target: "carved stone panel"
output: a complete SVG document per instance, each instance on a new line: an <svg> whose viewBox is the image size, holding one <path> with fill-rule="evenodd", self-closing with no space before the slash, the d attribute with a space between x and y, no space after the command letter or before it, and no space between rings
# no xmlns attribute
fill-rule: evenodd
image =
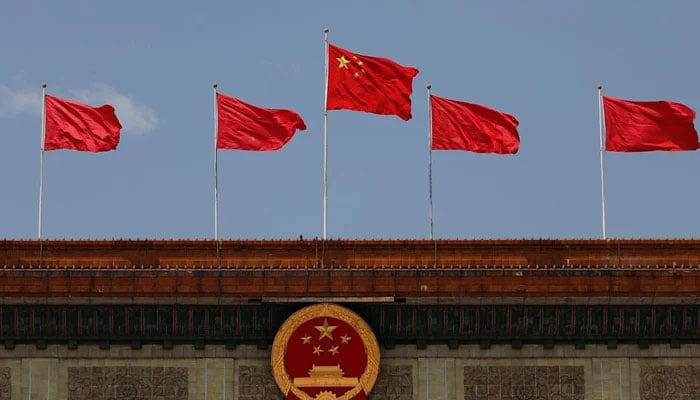
<svg viewBox="0 0 700 400"><path fill-rule="evenodd" d="M188 400L188 368L170 367L68 367L68 400Z"/></svg>
<svg viewBox="0 0 700 400"><path fill-rule="evenodd" d="M700 398L700 367L686 366L641 366L640 375L640 400L688 400Z"/></svg>
<svg viewBox="0 0 700 400"><path fill-rule="evenodd" d="M466 366L464 370L464 400L584 400L584 368L580 366Z"/></svg>
<svg viewBox="0 0 700 400"><path fill-rule="evenodd" d="M413 400L413 382L412 367L409 365L401 365L399 366L381 366L378 379L370 395L371 400Z"/></svg>
<svg viewBox="0 0 700 400"><path fill-rule="evenodd" d="M8 367L2 367L0 370L0 400L11 400L11 369Z"/></svg>
<svg viewBox="0 0 700 400"><path fill-rule="evenodd" d="M238 379L239 389L239 400L283 400L284 398L275 382L272 374L272 370L270 366L240 366Z"/></svg>

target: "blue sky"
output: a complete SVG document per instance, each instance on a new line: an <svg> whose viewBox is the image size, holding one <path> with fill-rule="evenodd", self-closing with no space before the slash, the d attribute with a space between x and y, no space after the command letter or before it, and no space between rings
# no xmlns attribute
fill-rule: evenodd
<svg viewBox="0 0 700 400"><path fill-rule="evenodd" d="M515 157L443 151L433 153L435 232L437 238L600 238L601 218L596 84L602 83L610 96L641 100L670 99L700 108L697 73L700 2L692 0L488 1L418 1L410 0L197 2L133 1L7 1L0 2L0 238L36 238L39 170L41 82L47 81L49 93L98 105L111 101L124 127L118 151L99 154L64 151L46 152L44 183L44 236L50 238L213 238L213 81L218 81L221 92L261 106L294 109L304 117L309 130L298 133L284 149L272 153L219 152L220 230L221 238L292 238L321 236L324 57L323 27L330 27L330 42L359 53L384 56L421 70L414 82L413 120L346 111L329 113L329 238L425 238L428 234L428 115L425 85L430 82L436 95L484 104L514 115L520 120L521 149ZM697 204L699 163L697 152L606 153L608 237L696 237L700 221Z"/></svg>

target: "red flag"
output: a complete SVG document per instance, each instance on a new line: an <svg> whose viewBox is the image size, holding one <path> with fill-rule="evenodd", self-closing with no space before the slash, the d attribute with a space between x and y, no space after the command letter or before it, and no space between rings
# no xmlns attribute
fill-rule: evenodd
<svg viewBox="0 0 700 400"><path fill-rule="evenodd" d="M63 149L94 152L103 152L117 149L120 138L120 131L122 127L111 105L104 105L97 108L74 101L45 95L45 118L46 116L44 151Z"/></svg>
<svg viewBox="0 0 700 400"><path fill-rule="evenodd" d="M406 67L386 58L368 56L350 52L339 47L329 44L327 103L326 110L348 110L361 111L383 115L396 115L406 121L411 119L411 99L413 78L419 73L418 69L411 67Z"/></svg>
<svg viewBox="0 0 700 400"><path fill-rule="evenodd" d="M518 152L520 140L517 130L518 120L512 116L481 105L443 98L431 95L430 100L431 106L432 150L462 150L483 153L514 154Z"/></svg>
<svg viewBox="0 0 700 400"><path fill-rule="evenodd" d="M269 151L278 150L289 141L297 129L305 130L306 126L301 117L293 111L284 109L268 109L255 106L244 102L236 98L217 93L218 130L217 135L217 149L233 149L255 151Z"/></svg>
<svg viewBox="0 0 700 400"><path fill-rule="evenodd" d="M668 151L698 150L698 135L693 124L696 114L694 110L682 104L669 101L632 101L603 96L606 137L606 150L618 152L639 152L659 150Z"/></svg>

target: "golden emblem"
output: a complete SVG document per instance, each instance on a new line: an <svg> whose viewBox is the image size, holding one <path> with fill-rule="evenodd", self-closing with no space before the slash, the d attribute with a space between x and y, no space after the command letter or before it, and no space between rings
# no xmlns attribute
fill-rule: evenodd
<svg viewBox="0 0 700 400"><path fill-rule="evenodd" d="M302 400L351 400L361 394L368 395L376 381L379 370L379 346L371 329L361 317L345 307L328 303L323 303L306 307L292 314L281 326L275 337L272 348L271 360L273 373L276 383L284 395ZM313 330L318 334L310 340L309 329Z"/></svg>

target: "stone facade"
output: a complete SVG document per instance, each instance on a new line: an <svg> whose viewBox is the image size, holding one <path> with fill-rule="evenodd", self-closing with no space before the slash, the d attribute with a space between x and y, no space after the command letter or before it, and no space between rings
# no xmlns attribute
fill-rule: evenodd
<svg viewBox="0 0 700 400"><path fill-rule="evenodd" d="M436 345L420 350L414 346L399 346L391 350L382 350L380 374L370 398L374 400L626 400L689 400L698 398L700 391L700 345L684 345L678 349L663 345L653 345L646 350L634 345L619 345L615 350L603 345L589 345L584 350L565 345L546 350L543 346L525 345L519 349L500 345L485 349L472 345L454 349ZM270 352L251 346L239 346L234 350L212 345L200 351L191 346L176 346L171 350L149 344L137 350L124 346L113 346L105 351L89 345L70 351L65 346L51 345L41 351L34 346L18 345L14 350L0 349L0 400L88 400L132 400L282 400L283 396L276 387L269 364Z"/></svg>

